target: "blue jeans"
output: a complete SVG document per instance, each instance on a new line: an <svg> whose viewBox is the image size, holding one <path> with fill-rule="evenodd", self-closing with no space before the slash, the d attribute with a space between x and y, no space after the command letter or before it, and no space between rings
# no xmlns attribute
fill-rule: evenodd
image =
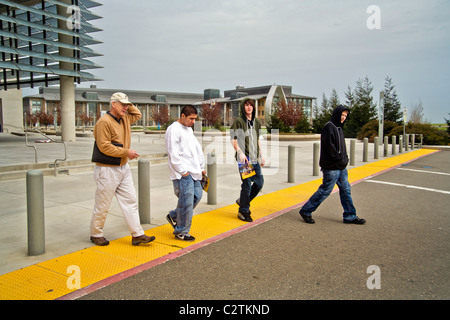
<svg viewBox="0 0 450 320"><path fill-rule="evenodd" d="M200 201L202 197L203 192L200 180L195 180L189 175L178 180L173 180L174 192L178 199L177 208L169 212L170 216L176 221L176 226L173 234L185 234L189 233L191 226L193 214L194 209Z"/></svg>
<svg viewBox="0 0 450 320"><path fill-rule="evenodd" d="M241 178L242 184L241 183L240 202L240 207L239 211L243 213L249 213L250 203L258 194L262 188L264 183L264 179L262 173L261 168L259 163L252 163L255 170L255 175L246 179Z"/></svg>
<svg viewBox="0 0 450 320"><path fill-rule="evenodd" d="M329 196L333 189L335 184L338 185L341 204L344 210L343 217L344 221L351 221L356 219L356 210L353 203L351 195L351 187L348 181L348 176L347 169L342 170L323 170L323 181L319 188L303 206L300 211L307 216L311 216L311 213L315 211L324 200Z"/></svg>

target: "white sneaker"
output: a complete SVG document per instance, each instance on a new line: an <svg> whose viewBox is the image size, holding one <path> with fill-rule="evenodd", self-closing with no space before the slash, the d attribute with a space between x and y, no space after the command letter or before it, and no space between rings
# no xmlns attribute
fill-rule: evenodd
<svg viewBox="0 0 450 320"><path fill-rule="evenodd" d="M195 237L194 237L189 234L176 234L175 237L180 240L189 241L194 241L195 239Z"/></svg>

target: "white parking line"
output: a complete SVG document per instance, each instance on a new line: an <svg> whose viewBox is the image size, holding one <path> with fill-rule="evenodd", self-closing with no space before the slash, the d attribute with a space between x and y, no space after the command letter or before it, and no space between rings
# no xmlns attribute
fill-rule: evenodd
<svg viewBox="0 0 450 320"><path fill-rule="evenodd" d="M389 182L376 180L365 180L365 182L370 182L374 183L390 185L395 186L404 187L408 188L421 190L434 192L446 194L450 194L450 191L441 190L429 188L421 187L417 186L409 185L402 184Z"/></svg>
<svg viewBox="0 0 450 320"><path fill-rule="evenodd" d="M450 176L450 173L437 172L422 170L413 169L401 168L397 168L396 170L412 171L413 172L427 173L443 175L447 175Z"/></svg>

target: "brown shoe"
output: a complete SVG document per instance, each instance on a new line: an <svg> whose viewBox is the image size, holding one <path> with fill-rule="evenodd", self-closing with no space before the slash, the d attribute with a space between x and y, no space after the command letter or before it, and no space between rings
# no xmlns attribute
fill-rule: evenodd
<svg viewBox="0 0 450 320"><path fill-rule="evenodd" d="M107 238L101 237L93 237L91 236L90 238L93 243L99 246L105 246L109 244L109 241L105 239Z"/></svg>
<svg viewBox="0 0 450 320"><path fill-rule="evenodd" d="M143 235L136 237L132 237L132 245L138 246L140 243L148 243L156 239L154 238L156 237L152 236L150 237L144 234L145 235Z"/></svg>

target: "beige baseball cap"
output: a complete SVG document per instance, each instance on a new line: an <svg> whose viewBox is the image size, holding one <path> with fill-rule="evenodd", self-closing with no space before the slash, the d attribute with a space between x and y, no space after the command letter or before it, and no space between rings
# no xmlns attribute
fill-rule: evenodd
<svg viewBox="0 0 450 320"><path fill-rule="evenodd" d="M128 100L128 96L125 94L121 92L117 92L113 94L110 99L112 101L118 101L124 104L133 104Z"/></svg>

